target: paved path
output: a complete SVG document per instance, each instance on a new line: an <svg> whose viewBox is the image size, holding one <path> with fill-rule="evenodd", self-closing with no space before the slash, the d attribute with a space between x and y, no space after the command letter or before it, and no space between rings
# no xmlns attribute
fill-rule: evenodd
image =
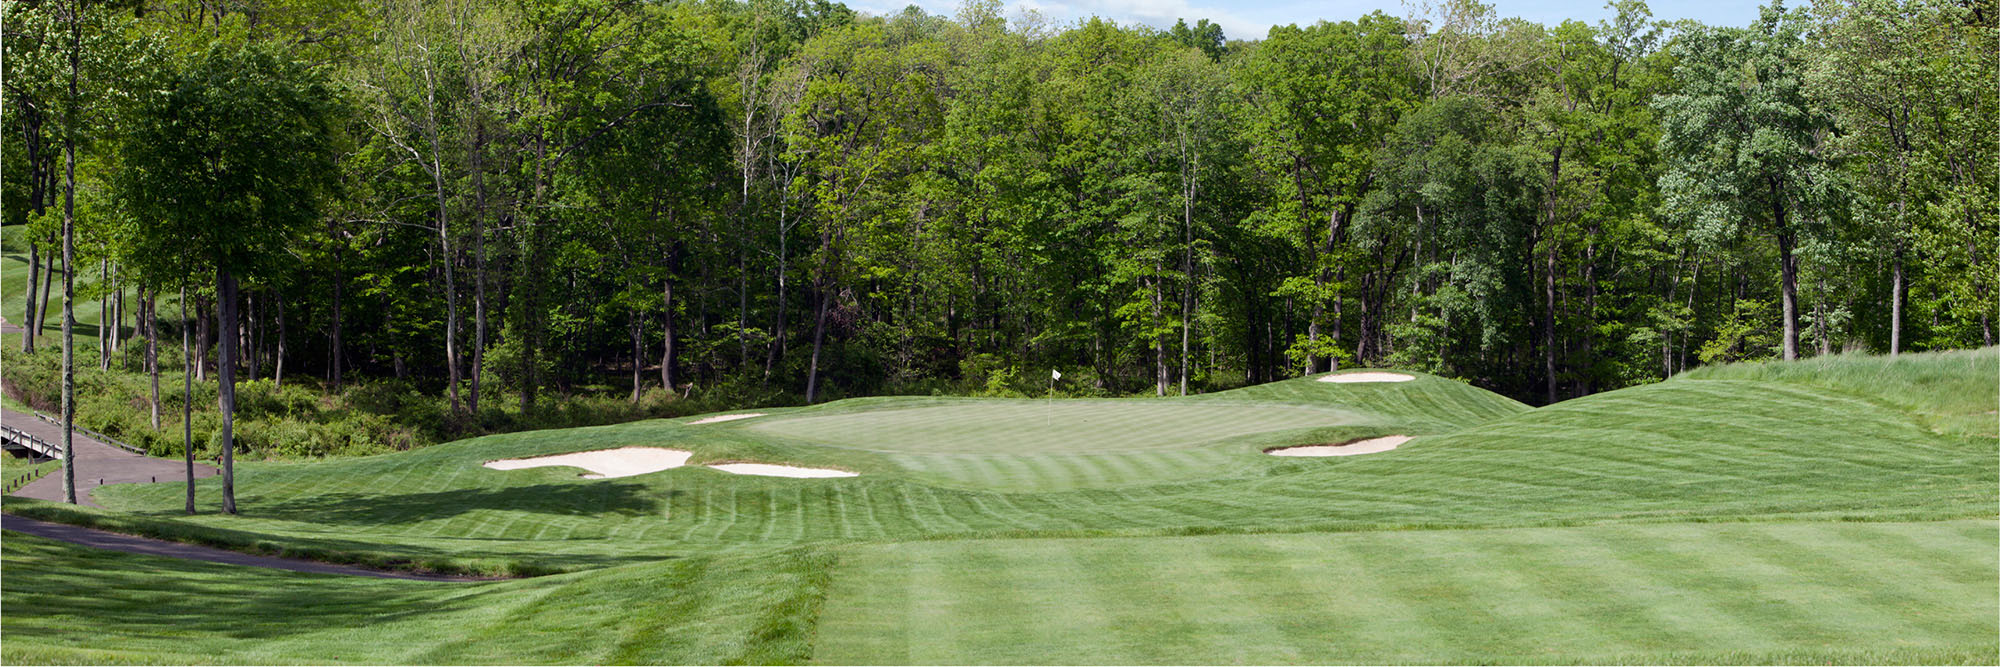
<svg viewBox="0 0 2000 667"><path fill-rule="evenodd" d="M11 333L25 334L26 330L21 327L8 322L4 318L0 318L0 334Z"/></svg>
<svg viewBox="0 0 2000 667"><path fill-rule="evenodd" d="M132 536L95 529L0 514L0 529L48 538L90 547L156 556L196 560L233 565L271 568L303 572L347 575L394 579L430 581L482 581L490 579L376 570L307 560L255 555L215 548Z"/></svg>
<svg viewBox="0 0 2000 667"><path fill-rule="evenodd" d="M97 441L79 433L73 433L73 443L76 459L76 489L79 503L97 507L89 492L101 484L136 483L185 480L186 470L184 461L138 455ZM26 432L61 447L62 428L29 414L0 408L0 422ZM15 491L13 495L58 502L62 501L62 470L56 470ZM213 466L196 463L194 476L201 478L213 476L219 472Z"/></svg>

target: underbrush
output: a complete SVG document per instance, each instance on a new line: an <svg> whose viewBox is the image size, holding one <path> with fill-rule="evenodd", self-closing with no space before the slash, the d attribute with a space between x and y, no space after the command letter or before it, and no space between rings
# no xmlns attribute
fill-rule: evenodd
<svg viewBox="0 0 2000 667"><path fill-rule="evenodd" d="M686 397L653 388L634 402L628 392L605 388L568 394L543 393L532 410L522 411L519 394L487 388L478 410L453 411L445 397L407 382L390 379L359 379L334 390L319 378L290 376L281 384L269 377L237 382L234 433L238 454L252 458L285 459L378 454L493 433L612 424L646 419L678 417L722 410L797 404L797 396L762 388L752 381L706 386ZM92 364L79 362L75 380L76 424L161 457L181 454L184 428L200 459L218 458L221 421L214 375L193 384L189 417L184 421L183 377L177 364L161 359L158 429L152 423L150 379L134 358L105 371ZM60 351L44 347L32 354L0 349L0 361L6 369L0 388L14 402L53 416L60 411Z"/></svg>

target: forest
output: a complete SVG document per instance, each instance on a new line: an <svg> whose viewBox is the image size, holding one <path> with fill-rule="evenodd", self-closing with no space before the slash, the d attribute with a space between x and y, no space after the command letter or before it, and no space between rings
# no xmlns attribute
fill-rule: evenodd
<svg viewBox="0 0 2000 667"><path fill-rule="evenodd" d="M5 3L4 212L10 322L27 325L5 356L8 400L48 409L113 394L78 423L155 447L179 443L197 408L223 413L191 427L234 452L233 428L250 428L250 448L306 441L364 411L392 415L305 455L404 445L383 434L418 427L417 443L538 424L601 420L615 402L658 417L676 405L794 404L879 394L1184 395L1351 367L1398 367L1445 375L1537 404L1648 382L1713 362L1992 346L2000 304L2000 8L1993 0L1773 0L1749 26L1656 21L1641 0L1614 0L1612 20L1545 25L1502 17L1477 0L1457 0L1236 36L1197 16L1165 29L1095 19L1062 24L988 0L968 0L953 14L864 15L829 0L9 0ZM100 313L64 357L63 313ZM237 406L275 421L254 428L229 422ZM289 432L274 420L317 414Z"/></svg>

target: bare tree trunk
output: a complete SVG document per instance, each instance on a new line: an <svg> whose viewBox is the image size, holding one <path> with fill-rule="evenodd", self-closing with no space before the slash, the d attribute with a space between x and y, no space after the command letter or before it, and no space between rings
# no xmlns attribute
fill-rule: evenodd
<svg viewBox="0 0 2000 667"><path fill-rule="evenodd" d="M340 265L341 258L336 252L332 291L332 308L331 313L329 381L333 392L337 393L341 390L343 360L342 356L343 302L342 304L344 275Z"/></svg>
<svg viewBox="0 0 2000 667"><path fill-rule="evenodd" d="M74 325L74 241L75 155L74 139L66 132L64 141L65 165L64 215L61 229L64 273L63 288L61 391L63 474L62 484L64 501L74 505L77 501L75 479L73 436L75 410ZM72 43L70 91L73 98L76 90L77 47ZM73 33L77 30L76 17L71 16Z"/></svg>
<svg viewBox="0 0 2000 667"><path fill-rule="evenodd" d="M217 357L219 406L222 413L221 435L220 439L223 473L222 501L224 514L236 514L233 481L233 430L235 399L235 364L239 334L238 309L238 286L236 278L226 269L217 269L217 303L220 347Z"/></svg>
<svg viewBox="0 0 2000 667"><path fill-rule="evenodd" d="M187 309L188 296L186 287L184 283L180 289L181 331L183 362L183 448L185 461L186 483L185 512L191 515L196 513L195 504L194 453L192 448L191 427L192 392L194 358L189 347L189 321Z"/></svg>
<svg viewBox="0 0 2000 667"><path fill-rule="evenodd" d="M262 336L262 308L264 300L258 291L254 290L243 294L242 302L239 307L245 312L239 311L244 320L241 326L242 334L239 342L242 346L239 350L246 373L248 381L254 382L259 374L261 360L259 354L263 347Z"/></svg>
<svg viewBox="0 0 2000 667"><path fill-rule="evenodd" d="M49 261L49 269L45 272L40 290L41 291L40 302L36 312L37 318L32 324L32 328L38 332L42 329L46 322L53 286L57 280L55 276L56 268L56 258L52 256ZM60 269L65 276L72 270L66 259Z"/></svg>
<svg viewBox="0 0 2000 667"><path fill-rule="evenodd" d="M209 366L208 361L209 350L212 343L212 334L209 317L203 308L205 300L196 295L196 319L197 325L195 335L195 367L196 379L205 383L208 379L207 370Z"/></svg>
<svg viewBox="0 0 2000 667"><path fill-rule="evenodd" d="M486 204L483 174L484 151L486 140L482 102L478 87L474 86L475 136L471 158L471 172L475 207L473 217L475 338L472 353L471 375L467 405L470 412L477 413L483 380L483 356L487 338L486 256L484 250Z"/></svg>
<svg viewBox="0 0 2000 667"><path fill-rule="evenodd" d="M643 314L635 308L631 314L631 321L628 327L631 343L631 375L632 387L630 400L634 403L639 402L643 387L642 373L644 357L643 352Z"/></svg>
<svg viewBox="0 0 2000 667"><path fill-rule="evenodd" d="M156 303L158 292L154 291L142 299L142 319L146 340L146 350L145 361L150 383L150 421L152 429L157 430L161 427L160 401L160 382L158 360L158 321Z"/></svg>
<svg viewBox="0 0 2000 667"><path fill-rule="evenodd" d="M1893 251L1892 270L1891 319L1889 356L1894 357L1900 353L1905 295L1905 282L1904 261L1901 239L1899 238Z"/></svg>
<svg viewBox="0 0 2000 667"><path fill-rule="evenodd" d="M1169 382L1164 339L1156 334L1151 336L1155 362L1155 380L1156 396L1165 396ZM1156 261L1156 276L1151 279L1150 291L1153 322L1158 323L1163 316L1162 301L1163 299L1161 281L1157 275L1160 269Z"/></svg>
<svg viewBox="0 0 2000 667"><path fill-rule="evenodd" d="M814 337L806 396L806 402L810 404L815 402L818 396L819 364L823 343L826 320L826 315L831 298L825 286L817 290L818 296L816 307Z"/></svg>
<svg viewBox="0 0 2000 667"><path fill-rule="evenodd" d="M1797 310L1797 259L1794 252L1794 238L1789 232L1779 236L1782 287L1781 294L1783 326L1782 360L1792 361L1797 359L1798 341Z"/></svg>
<svg viewBox="0 0 2000 667"><path fill-rule="evenodd" d="M452 412L457 415L463 412L459 390L461 379L461 366L457 348L458 302L454 266L456 262L453 256L445 210L446 205L441 174L435 170L436 188L438 234L445 281L444 289L447 303L445 334L445 360L447 367L449 404ZM435 168L441 170L441 165Z"/></svg>
<svg viewBox="0 0 2000 667"><path fill-rule="evenodd" d="M664 388L672 393L676 385L673 373L675 336L673 306L673 282L670 274L663 282L663 344L661 362L661 378ZM670 268L673 263L669 261Z"/></svg>
<svg viewBox="0 0 2000 667"><path fill-rule="evenodd" d="M1542 344L1544 353L1544 363L1546 402L1551 405L1557 401L1557 385L1555 351L1556 271L1557 257L1556 242L1552 235L1545 233L1545 241L1548 245L1546 253L1544 276L1544 303Z"/></svg>
<svg viewBox="0 0 2000 667"><path fill-rule="evenodd" d="M21 350L25 353L33 352L36 338L40 328L38 305L35 298L42 271L42 261L39 250L41 244L30 242L30 273L25 294L26 300L22 325L24 331Z"/></svg>
<svg viewBox="0 0 2000 667"><path fill-rule="evenodd" d="M124 288L117 272L117 266L113 265L113 293L112 300L113 310L112 325L110 333L112 340L112 350L120 355L119 361L122 367L129 359L129 352L123 330L123 325L128 316L125 298Z"/></svg>
<svg viewBox="0 0 2000 667"><path fill-rule="evenodd" d="M99 295L98 301L98 314L96 331L98 344L100 370L108 370L110 365L107 321L109 316L113 315L108 299L108 292ZM100 259L100 287L109 287L111 284L108 259Z"/></svg>
<svg viewBox="0 0 2000 667"><path fill-rule="evenodd" d="M276 331L276 345L274 357L274 389L282 389L282 385L286 348L286 333L284 317L284 301L282 295L274 291L272 300L275 313L273 320Z"/></svg>

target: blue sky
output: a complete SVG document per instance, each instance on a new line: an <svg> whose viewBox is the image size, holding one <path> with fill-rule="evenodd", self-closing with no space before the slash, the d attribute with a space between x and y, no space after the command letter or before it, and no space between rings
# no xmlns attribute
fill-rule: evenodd
<svg viewBox="0 0 2000 667"><path fill-rule="evenodd" d="M1319 20L1348 20L1378 9L1395 16L1408 15L1408 10L1401 0L1281 0L1273 2L1231 2L1215 0L1004 0L1010 9L1034 8L1057 24L1099 15L1123 23L1143 23L1160 27L1170 27L1176 18L1197 19L1208 18L1220 24L1229 38L1261 38L1271 25L1296 23L1303 25ZM1552 25L1570 17L1593 23L1611 16L1601 0L1491 0L1502 17L1518 17ZM1656 18L1667 20L1690 18L1714 25L1745 26L1758 15L1755 1L1699 0L1688 2L1649 2ZM847 0L850 7L872 14L892 14L913 3L934 14L953 15L960 2L953 0Z"/></svg>

